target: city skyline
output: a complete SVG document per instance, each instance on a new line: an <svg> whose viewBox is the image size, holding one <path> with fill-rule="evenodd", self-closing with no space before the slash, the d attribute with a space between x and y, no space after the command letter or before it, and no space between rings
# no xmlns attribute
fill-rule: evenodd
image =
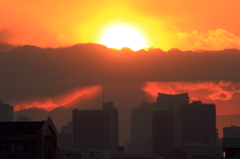
<svg viewBox="0 0 240 159"><path fill-rule="evenodd" d="M205 156L221 156L219 136L216 124L216 106L214 103L210 104L206 104L201 101L194 101L190 104L188 93L176 94L169 94L159 93L155 103L148 103L144 102L140 104L140 107L136 109L132 109L131 136L131 140L129 144L125 138L125 145L129 154L135 156L172 156L176 155ZM119 145L121 145L119 142L119 116L118 111L113 105L113 101L105 102L103 96L102 109L94 110L85 109L81 110L75 109L72 110L72 121L68 122L68 126L62 126L60 134L58 132L59 140L59 144L58 145L61 150L67 149L82 152L93 150L104 150L103 153L108 154L112 157L116 156ZM240 127L232 126L230 127L223 127L224 135L224 142L231 142L233 138L231 137L239 138L237 134ZM31 122L29 117L21 116L16 119L28 121L21 121L11 122L10 120L9 124L14 123L26 124L36 123L37 121ZM230 156L231 147L223 146L224 150ZM13 107L8 104L1 104L4 106ZM5 135L8 131L7 129L3 131ZM228 136L225 134L228 128ZM7 124L8 122L3 122L3 124ZM230 138L229 141L225 139ZM44 121L38 121L43 123Z"/></svg>
<svg viewBox="0 0 240 159"><path fill-rule="evenodd" d="M132 117L142 113L146 115L142 122L145 127L146 140L150 139L149 133L151 122L148 112L154 111L143 108L148 105L155 107L162 105L160 111L168 111L168 103L172 104L173 117L175 121L179 118L178 107L174 100L178 101L177 97L180 93L185 99L180 103L186 105L195 101L201 101L208 104L214 103L216 107L216 125L218 129L219 137L223 136L223 127L234 125L240 127L240 61L240 24L237 19L240 15L239 9L240 1L236 0L227 1L211 0L125 0L71 0L67 1L49 0L34 1L30 0L0 0L0 99L14 108L11 120L28 121L41 121L50 116L58 131L72 120L72 110L100 110L103 102L114 101L114 107L119 111L119 147L134 138L131 132ZM177 128L173 132L175 139L175 145L181 144ZM143 142L148 146L149 141L142 141L134 147L139 151ZM0 120L5 120L6 113L2 113ZM179 122L174 122L174 128L179 126ZM159 96L166 97L166 100L161 100ZM1 108L0 113L6 111ZM231 140L225 140L227 144ZM146 149L146 154L150 151Z"/></svg>
<svg viewBox="0 0 240 159"><path fill-rule="evenodd" d="M41 121L45 118L49 116L53 118L58 131L58 132L62 132L61 131L62 126L67 125L68 121L72 121L72 110L76 109L68 109L64 107L60 107L56 109L53 109L55 110L49 112L45 111L42 110L44 109L34 109L32 108L16 112L15 111L14 121L16 121L18 117L32 118L32 121ZM141 129L145 122L145 127L144 131L146 131L145 135L147 136L143 138L146 139L150 138L150 132L146 132L151 130L147 127L151 125L148 123L152 122L148 119L152 115L148 113L150 113L154 111L154 110L158 110L160 109L158 108L156 109L157 103L156 105L157 100L161 95L166 98L167 96L168 101L163 100L162 105L166 104L166 102L170 102L177 103L171 100L177 99L176 100L178 99L178 95L180 95L179 101L185 102L184 101L182 97L183 97L189 93L177 94L168 94L158 93L159 97L157 99L156 97L156 102L150 103L144 102L140 104L140 107L145 108L142 113L146 112L150 115L148 118L142 116L142 120L141 124L139 128ZM136 140L138 143L135 148L136 148L141 145L142 140L141 142L140 140L142 137L135 138L139 135L134 135L134 139L130 137L131 135L133 123L131 123L131 128L127 129L126 125L121 125L121 116L125 116L125 114L119 114L120 118L119 134L119 139L120 145L125 145L126 140L127 141ZM227 127L234 123L234 125L239 125L237 124L240 118L240 116L234 115L230 115L228 116L216 116L217 123L217 127L219 132L219 137L222 138L222 133L223 127ZM58 120L59 114L66 117L60 122ZM101 109L100 105L99 103L98 107L92 108L90 110L96 110ZM123 124L130 123L131 119L130 118L128 122L125 117L125 123ZM83 109L78 109L81 110L88 110L87 108ZM165 108L164 107L159 110L165 110ZM186 102L189 100L187 96ZM136 129L137 134L139 130ZM133 118L133 115L131 115L131 118ZM176 98L172 97L176 96ZM135 109L139 109L139 108L135 108ZM179 139L175 139L176 141Z"/></svg>

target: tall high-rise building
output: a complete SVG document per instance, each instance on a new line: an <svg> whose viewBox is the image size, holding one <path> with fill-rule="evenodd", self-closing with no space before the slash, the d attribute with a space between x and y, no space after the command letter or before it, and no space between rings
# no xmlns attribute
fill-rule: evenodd
<svg viewBox="0 0 240 159"><path fill-rule="evenodd" d="M151 154L151 144L152 136L151 138L152 118L152 114L156 107L156 103L149 103L143 102L138 108L132 109L131 114L131 135L130 152L133 154L142 155L146 155L150 156Z"/></svg>
<svg viewBox="0 0 240 159"><path fill-rule="evenodd" d="M13 113L14 107L9 105L9 104L2 103L1 99L0 102L0 122L13 121Z"/></svg>
<svg viewBox="0 0 240 159"><path fill-rule="evenodd" d="M188 93L176 94L172 95L174 94L168 94L158 93L157 102L157 109L163 111L169 111L169 107L171 104L171 111L175 111L174 112L178 111L179 106L181 105L185 105L189 104L189 98Z"/></svg>
<svg viewBox="0 0 240 159"><path fill-rule="evenodd" d="M215 145L216 143L216 109L215 104L204 104L203 105L201 101L194 101L193 103L186 105L182 105L179 107L179 111L181 119L182 135L182 144L185 145L189 142L199 142L202 144L210 144Z"/></svg>
<svg viewBox="0 0 240 159"><path fill-rule="evenodd" d="M228 127L223 127L223 138L240 138L240 127L235 126L232 126Z"/></svg>
<svg viewBox="0 0 240 159"><path fill-rule="evenodd" d="M179 116L179 106L182 105L188 105L189 103L189 98L188 93L174 94L170 94L158 93L157 102L157 110L160 111L171 111L173 114L173 132L174 144L173 142L174 148L177 148L181 146L182 139L181 136L181 126L179 122L180 121Z"/></svg>
<svg viewBox="0 0 240 159"><path fill-rule="evenodd" d="M152 152L154 156L168 156L173 154L174 146L174 131L173 125L174 127L173 120L174 122L173 113L170 111L154 111L152 117L152 143L153 147Z"/></svg>
<svg viewBox="0 0 240 159"><path fill-rule="evenodd" d="M113 102L109 101L111 102L107 102L103 103L103 107L102 110L81 110L75 109L72 111L73 133L74 145L74 149L77 149L81 151L86 151L90 149L101 150L110 150L110 152L111 156L115 156L117 151L118 141L118 110L113 106Z"/></svg>
<svg viewBox="0 0 240 159"><path fill-rule="evenodd" d="M57 137L58 137L58 142L57 144L59 145L57 145L60 150L73 150L73 124L71 120L69 123L68 121L68 125L65 125L61 127L61 130Z"/></svg>
<svg viewBox="0 0 240 159"><path fill-rule="evenodd" d="M158 93L157 101L154 103L149 103L143 102L138 108L132 109L131 118L131 153L142 155L151 155L152 150L150 150L155 148L149 145L152 145L152 115L154 111L171 111L173 116L173 127L174 147L179 147L180 143L180 137L178 107L181 105L189 104L189 100L188 93L178 94L168 94Z"/></svg>
<svg viewBox="0 0 240 159"><path fill-rule="evenodd" d="M190 104L186 105L181 105L179 108L179 113L181 126L182 144L182 149L191 155L206 156L210 156L219 155L219 147L217 146L216 119L216 108L215 104L204 104L200 101L195 101Z"/></svg>

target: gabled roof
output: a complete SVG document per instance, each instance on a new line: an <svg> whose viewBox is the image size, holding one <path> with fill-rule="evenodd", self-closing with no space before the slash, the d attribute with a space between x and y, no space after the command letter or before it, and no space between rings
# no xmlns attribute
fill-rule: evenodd
<svg viewBox="0 0 240 159"><path fill-rule="evenodd" d="M34 122L0 122L0 135L35 135L37 130L41 130L43 126L46 121L38 121Z"/></svg>

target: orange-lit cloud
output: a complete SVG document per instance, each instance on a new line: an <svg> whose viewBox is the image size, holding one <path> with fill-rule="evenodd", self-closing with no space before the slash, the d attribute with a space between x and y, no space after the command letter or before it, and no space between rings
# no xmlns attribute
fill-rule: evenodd
<svg viewBox="0 0 240 159"><path fill-rule="evenodd" d="M175 28L177 33L173 34L172 38L173 44L172 42L172 47L178 48L184 50L222 50L228 48L235 48L240 49L240 37L238 37L233 34L228 32L228 31L222 29L210 30L206 31L208 32L200 32L196 30L188 31L180 31L179 29Z"/></svg>
<svg viewBox="0 0 240 159"><path fill-rule="evenodd" d="M146 82L146 84L143 90L151 95L151 96L156 97L158 92L169 94L173 93L171 94L183 93L188 92L191 100L194 100L209 99L213 101L218 100L227 101L233 98L233 95L240 92L240 83L226 82L222 81L218 82L213 82L209 81L211 82Z"/></svg>
<svg viewBox="0 0 240 159"><path fill-rule="evenodd" d="M83 99L90 98L94 97L101 90L101 86L92 86L90 87L77 89L71 92L61 95L57 97L50 97L45 99L41 99L33 101L33 100L20 103L17 103L14 107L14 111L18 111L22 109L33 108L33 107L37 108L41 108L49 111L56 108L60 106L66 106L70 103L77 99L79 100Z"/></svg>

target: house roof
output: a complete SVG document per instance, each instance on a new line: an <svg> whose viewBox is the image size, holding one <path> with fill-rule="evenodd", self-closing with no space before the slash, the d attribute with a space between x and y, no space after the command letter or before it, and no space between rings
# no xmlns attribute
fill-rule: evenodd
<svg viewBox="0 0 240 159"><path fill-rule="evenodd" d="M36 122L0 122L0 135L35 135L37 130L40 130L43 126L45 122L46 121L38 121Z"/></svg>

